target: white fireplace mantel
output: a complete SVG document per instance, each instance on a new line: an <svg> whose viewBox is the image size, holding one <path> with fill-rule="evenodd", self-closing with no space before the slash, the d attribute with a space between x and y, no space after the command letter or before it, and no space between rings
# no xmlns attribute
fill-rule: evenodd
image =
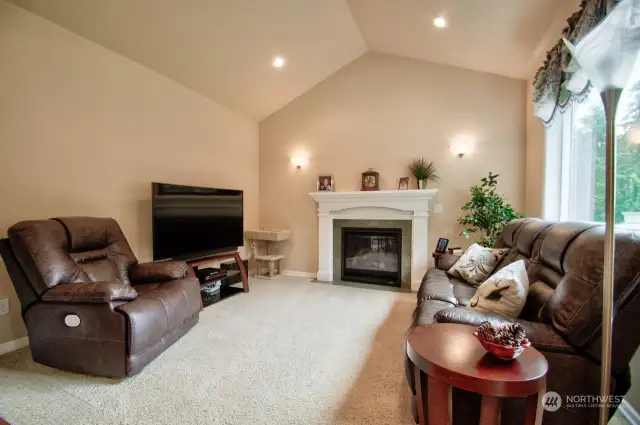
<svg viewBox="0 0 640 425"><path fill-rule="evenodd" d="M428 247L428 222L430 201L434 199L437 194L437 189L424 189L422 190L359 191L353 192L313 192L309 194L318 204L318 241L319 245L318 254L318 267L317 280L322 281L333 281L333 219L374 220L412 220L411 265L411 286L413 290L417 290L428 265L430 255Z"/></svg>

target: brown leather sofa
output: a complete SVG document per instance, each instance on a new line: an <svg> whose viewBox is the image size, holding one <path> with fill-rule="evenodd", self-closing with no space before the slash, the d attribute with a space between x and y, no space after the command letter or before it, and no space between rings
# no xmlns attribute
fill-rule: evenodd
<svg viewBox="0 0 640 425"><path fill-rule="evenodd" d="M534 219L521 219L508 223L494 246L498 248L509 248L509 253L498 265L496 270L520 259L528 260L529 293L524 310L517 320L525 329L533 345L544 354L549 364L546 390L558 392L564 399L569 395L599 395L601 349L602 279L604 241L604 226L592 223L557 223ZM615 311L612 358L612 395L625 395L630 386L629 363L640 342L640 234L625 230L618 230L616 236L615 280L614 285ZM476 326L486 320L496 323L511 321L499 315L468 308L468 302L477 289L446 273L459 257L444 254L440 259L438 266L427 271L418 293L418 302L412 318L412 326L453 322ZM567 407L566 402L559 411L544 413L543 425L573 425L598 424L598 407L581 406ZM477 424L479 416L479 396L460 390L453 390L453 425ZM522 423L526 408L522 399L509 399L503 402L502 425ZM405 355L407 379L414 395L414 415L415 411L415 392L413 366Z"/></svg>
<svg viewBox="0 0 640 425"><path fill-rule="evenodd" d="M139 264L116 221L109 218L74 217L22 222L8 228L8 239L0 240L0 251L21 303L23 318L27 328L31 352L35 362L69 371L107 377L125 377L137 374L151 361L176 341L198 322L200 307L199 283L196 279L187 277L187 264L180 261Z"/></svg>

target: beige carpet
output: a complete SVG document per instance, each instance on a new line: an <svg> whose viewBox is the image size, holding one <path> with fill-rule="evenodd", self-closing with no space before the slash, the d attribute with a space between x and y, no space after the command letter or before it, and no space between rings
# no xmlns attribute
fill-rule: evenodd
<svg viewBox="0 0 640 425"><path fill-rule="evenodd" d="M34 363L26 349L0 357L0 413L11 425L58 424L104 425L163 424L307 424L354 425L359 424L412 425L409 391L404 379L402 343L415 302L413 295L308 282L304 278L285 278L279 281L251 281L251 293L239 295L204 310L196 327L135 377L122 381L87 377L55 370Z"/></svg>

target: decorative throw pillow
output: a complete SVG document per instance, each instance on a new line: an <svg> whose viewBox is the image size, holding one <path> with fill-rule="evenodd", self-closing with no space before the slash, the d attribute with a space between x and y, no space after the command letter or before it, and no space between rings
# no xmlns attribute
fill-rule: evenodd
<svg viewBox="0 0 640 425"><path fill-rule="evenodd" d="M519 260L503 268L493 275L483 283L479 287L469 303L470 307L497 313L512 319L518 318L525 305L529 288L529 283L524 260Z"/></svg>
<svg viewBox="0 0 640 425"><path fill-rule="evenodd" d="M502 258L508 253L509 249L496 249L483 247L474 242L448 271L452 276L459 277L476 287L486 280Z"/></svg>

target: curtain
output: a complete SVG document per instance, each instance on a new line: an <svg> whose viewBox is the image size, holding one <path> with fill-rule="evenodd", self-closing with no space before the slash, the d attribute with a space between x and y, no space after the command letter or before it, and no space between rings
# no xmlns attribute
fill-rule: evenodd
<svg viewBox="0 0 640 425"><path fill-rule="evenodd" d="M571 64L572 55L563 41L563 37L575 45L606 17L606 0L582 0L579 10L572 15L568 20L561 37L547 55L543 65L536 73L533 83L534 87L533 100L535 104L535 113L547 127L551 125L556 116L564 112L570 104L580 102L587 98L592 85L587 78L579 75L573 75L580 70ZM622 0L614 0L614 6Z"/></svg>

